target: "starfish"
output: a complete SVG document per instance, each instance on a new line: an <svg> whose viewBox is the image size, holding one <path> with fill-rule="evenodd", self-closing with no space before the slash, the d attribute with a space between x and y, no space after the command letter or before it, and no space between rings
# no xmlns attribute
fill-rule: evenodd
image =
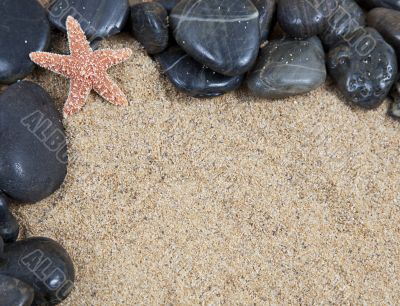
<svg viewBox="0 0 400 306"><path fill-rule="evenodd" d="M33 62L42 67L64 76L70 79L70 90L63 112L65 117L72 115L79 111L83 106L88 96L92 89L105 99L116 105L127 105L128 101L125 95L107 74L107 69L126 60L132 55L132 51L128 48L117 50L106 49L94 51L92 50L78 21L71 16L68 16L66 23L70 53L70 55L63 55L44 52L34 52L30 53L30 57Z"/></svg>

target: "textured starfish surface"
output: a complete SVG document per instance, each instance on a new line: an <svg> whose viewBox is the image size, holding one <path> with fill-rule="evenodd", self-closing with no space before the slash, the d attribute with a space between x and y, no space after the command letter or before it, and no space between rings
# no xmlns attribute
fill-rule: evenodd
<svg viewBox="0 0 400 306"><path fill-rule="evenodd" d="M88 96L92 89L108 101L116 105L127 105L128 101L125 95L107 74L107 69L126 60L132 55L132 51L128 48L117 50L106 49L94 51L91 48L80 25L77 20L69 15L66 22L70 52L70 55L62 55L45 52L34 52L29 55L33 62L42 67L65 76L70 79L70 91L64 109L64 116L66 117L76 113L83 107Z"/></svg>

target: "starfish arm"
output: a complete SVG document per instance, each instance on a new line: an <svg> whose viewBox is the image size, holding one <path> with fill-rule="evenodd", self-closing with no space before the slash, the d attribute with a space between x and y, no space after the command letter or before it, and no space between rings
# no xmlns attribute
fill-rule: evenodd
<svg viewBox="0 0 400 306"><path fill-rule="evenodd" d="M69 46L71 55L74 55L87 54L93 51L92 50L87 39L86 38L85 34L77 20L71 16L70 15L67 19L66 24L68 36Z"/></svg>
<svg viewBox="0 0 400 306"><path fill-rule="evenodd" d="M30 57L33 62L41 67L63 75L65 76L69 76L71 72L69 67L70 67L71 60L70 56L55 54L44 52L30 52Z"/></svg>
<svg viewBox="0 0 400 306"><path fill-rule="evenodd" d="M65 103L63 112L65 118L76 113L82 108L91 90L91 85L83 80L71 79L70 85L70 89L67 101Z"/></svg>
<svg viewBox="0 0 400 306"><path fill-rule="evenodd" d="M118 105L128 105L128 101L125 95L122 91L113 81L107 74L104 74L104 75L100 77L95 81L93 85L93 89L106 100L113 104Z"/></svg>
<svg viewBox="0 0 400 306"><path fill-rule="evenodd" d="M123 48L125 49L116 50L106 49L94 51L94 54L96 61L100 62L105 65L105 67L109 68L110 67L118 64L125 61L130 58L132 54L132 50L128 48Z"/></svg>

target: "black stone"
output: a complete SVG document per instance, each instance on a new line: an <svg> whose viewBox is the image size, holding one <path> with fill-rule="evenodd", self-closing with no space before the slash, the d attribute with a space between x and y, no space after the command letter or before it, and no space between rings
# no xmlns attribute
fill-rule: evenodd
<svg viewBox="0 0 400 306"><path fill-rule="evenodd" d="M9 201L5 194L3 194L0 190L0 235L4 241L5 242L7 243L14 242L17 240L19 232L19 226L16 219L15 218L9 210L8 203Z"/></svg>
<svg viewBox="0 0 400 306"><path fill-rule="evenodd" d="M63 183L67 170L67 156L65 135L61 117L52 100L45 90L32 82L23 81L14 84L7 88L0 96L0 190L15 200L26 202L36 202L45 198L54 192Z"/></svg>
<svg viewBox="0 0 400 306"><path fill-rule="evenodd" d="M168 45L169 38L168 21L168 16L167 12L162 5L156 2L150 2L146 3L137 4L131 7L131 13L132 31L134 36L145 48L149 54L155 54L164 51Z"/></svg>
<svg viewBox="0 0 400 306"><path fill-rule="evenodd" d="M168 13L170 13L174 7L178 4L180 0L157 0L157 2L158 2L166 9Z"/></svg>
<svg viewBox="0 0 400 306"><path fill-rule="evenodd" d="M78 20L86 35L90 41L97 41L108 37L118 33L122 30L127 20L129 13L129 7L128 0L54 0L49 8L49 19L51 23L61 31L66 32L66 17L71 16Z"/></svg>
<svg viewBox="0 0 400 306"><path fill-rule="evenodd" d="M2 0L0 3L0 83L9 84L23 78L33 71L34 65L29 57L29 53L35 51L42 51L48 48L50 37L50 28L45 9L35 0Z"/></svg>
<svg viewBox="0 0 400 306"><path fill-rule="evenodd" d="M390 93L390 95L393 101L392 102L389 108L389 110L388 112L390 116L398 120L400 120L400 84L398 80L395 85L393 87Z"/></svg>
<svg viewBox="0 0 400 306"><path fill-rule="evenodd" d="M329 15L326 29L320 36L323 43L327 48L331 48L336 44L343 41L351 41L358 32L358 30L363 29L365 25L365 21L366 17L362 9L357 4L354 0L337 0L337 6L333 9Z"/></svg>
<svg viewBox="0 0 400 306"><path fill-rule="evenodd" d="M0 306L31 306L34 298L34 291L32 287L25 283L15 278L4 275L0 275Z"/></svg>
<svg viewBox="0 0 400 306"><path fill-rule="evenodd" d="M273 22L275 18L276 4L276 0L252 0L253 3L256 7L259 12L259 16L260 34L261 42L265 42L267 40L272 29Z"/></svg>
<svg viewBox="0 0 400 306"><path fill-rule="evenodd" d="M377 7L381 7L393 9L398 10L400 10L400 2L397 0L358 0L358 3L365 8L370 9Z"/></svg>
<svg viewBox="0 0 400 306"><path fill-rule="evenodd" d="M400 63L400 11L393 10L384 8L375 8L368 13L367 18L368 25L376 29L384 38L395 50L397 54L398 63Z"/></svg>
<svg viewBox="0 0 400 306"><path fill-rule="evenodd" d="M176 41L186 52L196 60L213 70L222 74L230 76L235 76L240 75L246 72L251 68L255 61L258 53L260 41L259 28L259 14L256 8L250 0L233 0L229 1L211 0L182 0L173 9L170 16L170 21Z"/></svg>
<svg viewBox="0 0 400 306"><path fill-rule="evenodd" d="M325 55L321 42L316 36L303 41L286 38L270 41L262 50L254 70L248 76L247 81L247 85L251 92L258 96L268 98L281 98L308 92L318 87L324 83L326 78Z"/></svg>
<svg viewBox="0 0 400 306"><path fill-rule="evenodd" d="M323 32L327 23L327 14L333 5L335 0L326 0L322 1L318 0L279 0L277 7L277 18L280 26L286 33L295 38L308 38L319 34Z"/></svg>
<svg viewBox="0 0 400 306"><path fill-rule="evenodd" d="M389 92L396 79L397 71L397 62L395 53L392 47L384 41L383 37L374 28L365 28L366 33L357 44L341 43L329 51L327 63L329 73L347 100L355 105L369 109L377 107L381 104Z"/></svg>
<svg viewBox="0 0 400 306"><path fill-rule="evenodd" d="M177 89L192 96L200 98L213 97L221 95L229 91L234 90L240 86L244 76L237 76L231 77L222 75L207 68L193 59L178 46L169 47L165 52L156 55L156 58L160 64L164 72Z"/></svg>
<svg viewBox="0 0 400 306"><path fill-rule="evenodd" d="M9 276L20 280L34 288L35 292L34 305L57 305L67 297L72 290L75 277L73 264L65 249L59 243L47 238L35 237L5 245L4 250L0 260L0 274Z"/></svg>

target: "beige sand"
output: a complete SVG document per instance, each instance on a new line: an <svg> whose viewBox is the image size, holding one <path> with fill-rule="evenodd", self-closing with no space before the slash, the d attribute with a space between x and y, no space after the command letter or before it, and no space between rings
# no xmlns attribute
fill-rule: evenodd
<svg viewBox="0 0 400 306"><path fill-rule="evenodd" d="M233 304L390 303L400 303L399 271L400 267L400 147L400 124L386 116L387 103L375 111L366 112L350 108L340 99L333 85L327 85L309 94L284 100L270 101L255 99L244 89L213 100L197 100L178 93L160 73L158 67L128 34L122 34L103 43L102 47L131 47L135 54L129 62L111 70L111 75L129 96L130 106L118 108L92 94L82 112L64 122L68 133L70 162L64 186L48 199L36 205L13 205L14 210L22 224L22 237L49 236L61 242L72 256L77 272L76 288L64 305L77 306L84 305ZM68 82L64 78L43 70L37 70L32 78L48 90L60 109L67 96ZM65 36L59 35L57 41L65 42Z"/></svg>

